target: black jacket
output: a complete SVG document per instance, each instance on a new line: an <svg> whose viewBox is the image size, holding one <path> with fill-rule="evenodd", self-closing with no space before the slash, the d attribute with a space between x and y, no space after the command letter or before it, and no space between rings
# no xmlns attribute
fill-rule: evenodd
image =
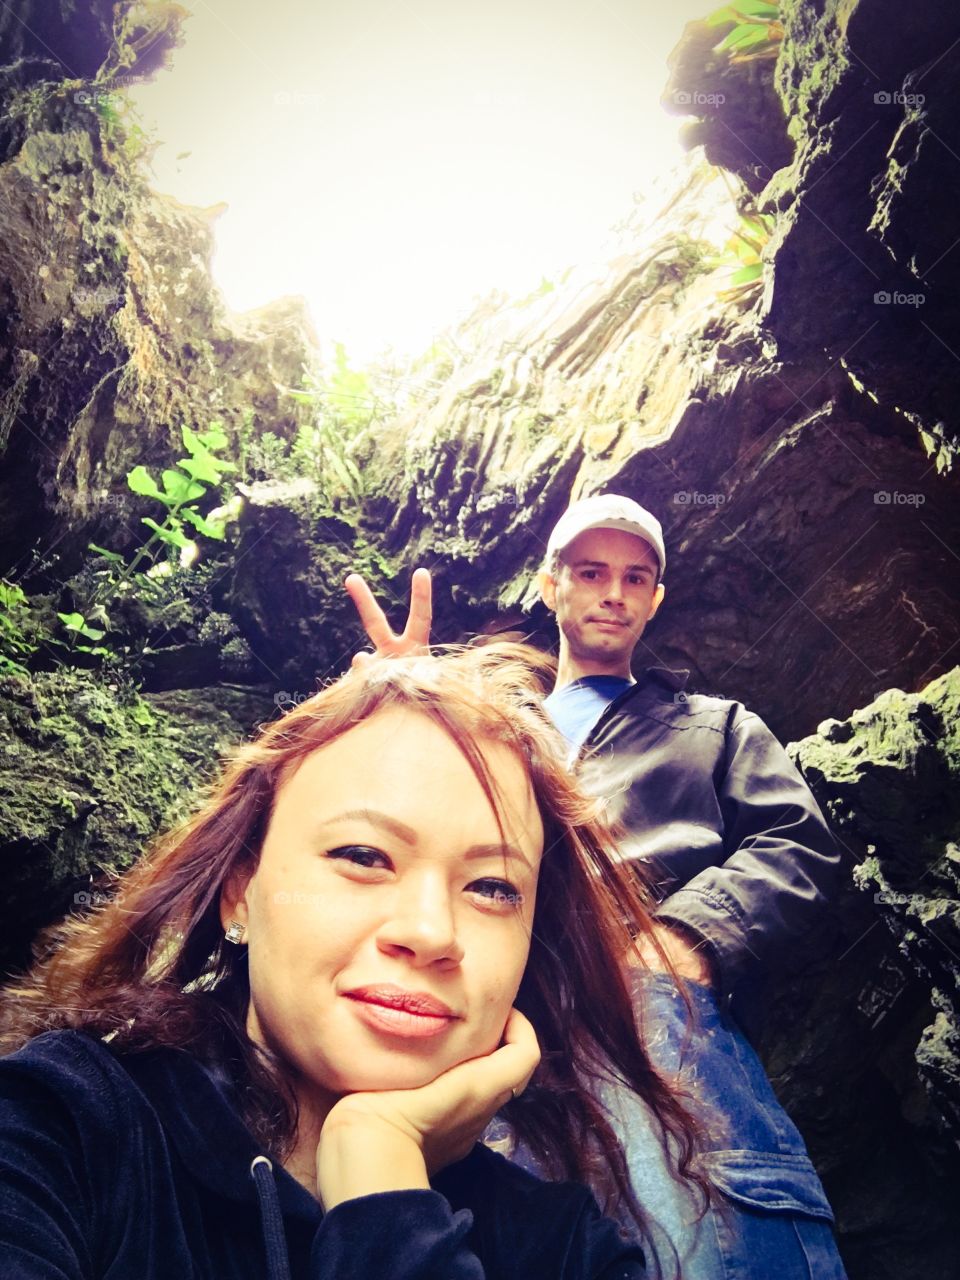
<svg viewBox="0 0 960 1280"><path fill-rule="evenodd" d="M841 863L839 853L815 799L781 745L759 717L738 703L711 696L683 693L685 674L651 668L606 708L582 746L577 768L580 781L589 793L607 798L610 816L624 824L627 834L620 848L625 858L642 860L665 923L681 923L707 942L717 967L722 995L748 1029L755 1019L756 1001L770 966L799 966L823 951L824 907L836 890Z"/></svg>
<svg viewBox="0 0 960 1280"><path fill-rule="evenodd" d="M623 1244L588 1192L577 1185L542 1183L482 1146L434 1179L434 1189L381 1193L343 1202L324 1216L320 1204L283 1168L264 1159L233 1105L231 1084L183 1050L164 1049L121 1057L97 1038L75 1030L45 1033L0 1061L0 1275L5 1280L298 1280L537 1280L636 1280L646 1274L639 1248Z"/></svg>

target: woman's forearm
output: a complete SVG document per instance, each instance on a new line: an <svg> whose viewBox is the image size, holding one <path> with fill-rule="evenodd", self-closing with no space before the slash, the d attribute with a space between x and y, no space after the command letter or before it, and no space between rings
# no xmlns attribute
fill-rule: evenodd
<svg viewBox="0 0 960 1280"><path fill-rule="evenodd" d="M386 1125L380 1125L370 1118L325 1126L317 1153L317 1193L326 1211L344 1201L380 1192L403 1190L430 1189L423 1152L412 1139Z"/></svg>

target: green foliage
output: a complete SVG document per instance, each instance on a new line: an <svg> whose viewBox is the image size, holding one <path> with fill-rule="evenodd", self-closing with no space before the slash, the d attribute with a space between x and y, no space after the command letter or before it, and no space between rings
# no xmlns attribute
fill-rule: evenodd
<svg viewBox="0 0 960 1280"><path fill-rule="evenodd" d="M196 503L208 494L208 488L218 489L222 483L224 475L237 470L236 463L216 456L229 442L218 420L206 432L196 433L185 423L181 428L181 434L188 456L177 460L174 468L163 470L159 486L144 466L138 465L127 476L128 487L135 493L155 499L166 508L166 516L162 524L150 517L143 517L141 521L153 530L153 536L139 554L138 559L152 551L155 539L178 550L197 549L187 532L187 524L206 537L222 541L225 535L225 514L211 519L201 516Z"/></svg>
<svg viewBox="0 0 960 1280"><path fill-rule="evenodd" d="M713 268L726 267L730 273L726 286L721 290L720 295L725 301L751 302L762 287L763 273L763 252L769 242L775 227L775 219L773 215L749 211L739 215L737 226L727 243L723 254L713 258L710 263Z"/></svg>
<svg viewBox="0 0 960 1280"><path fill-rule="evenodd" d="M95 643L88 645L75 642L72 647L77 651L88 653L95 656L114 657L114 651L108 647L97 644L106 634L106 627L99 627L92 625L95 620L106 619L105 611L99 606L90 610L87 617L78 612L66 613L58 612L58 616L63 624L65 630L75 638L80 637Z"/></svg>
<svg viewBox="0 0 960 1280"><path fill-rule="evenodd" d="M38 646L29 640L26 631L26 623L29 607L26 595L18 585L0 579L0 672L13 672L26 675L28 671L21 660L28 658Z"/></svg>
<svg viewBox="0 0 960 1280"><path fill-rule="evenodd" d="M514 308L523 309L531 305L536 301L549 294L555 291L556 287L555 282L549 281L546 277L542 277L540 284L535 290L518 301L512 304Z"/></svg>
<svg viewBox="0 0 960 1280"><path fill-rule="evenodd" d="M776 57L783 38L783 28L780 20L780 5L766 0L739 0L738 3L723 6L709 15L706 20L707 26L723 26L733 23L732 28L716 46L716 51L729 54L731 63L740 63Z"/></svg>
<svg viewBox="0 0 960 1280"><path fill-rule="evenodd" d="M326 396L329 409L343 426L367 426L374 411L374 398L368 373L350 369L344 344L337 343L335 349L335 360L333 373L326 383Z"/></svg>
<svg viewBox="0 0 960 1280"><path fill-rule="evenodd" d="M440 384L451 376L455 367L455 350L451 350L451 341L444 337L431 344L429 348L410 364L411 373L426 375L433 384Z"/></svg>
<svg viewBox="0 0 960 1280"><path fill-rule="evenodd" d="M352 369L343 343L335 345L333 368L324 377L304 372L302 390L287 389L288 396L312 410L311 420L300 428L293 442L288 445L273 433L264 432L250 450L264 476L286 480L306 475L316 482L325 500L333 507L346 500L355 505L365 493L364 477L353 456L359 442L396 410L396 402L380 394L370 371Z"/></svg>
<svg viewBox="0 0 960 1280"><path fill-rule="evenodd" d="M122 655L99 643L114 628L105 603L118 601L135 590L140 598L167 611L175 609L183 601L163 588L172 575L173 561L186 570L197 559L200 550L195 536L223 542L227 523L236 507L222 491L225 476L237 469L233 462L218 455L229 443L221 421L214 421L206 432L196 432L184 423L180 431L186 455L161 473L159 483L144 465L137 465L125 477L131 492L158 502L165 512L162 521L147 515L140 520L152 533L128 564L123 556L92 543L88 545L100 562L87 577L91 588L81 610L57 614L75 650L122 662ZM203 513L198 504L212 498L221 502L217 509Z"/></svg>

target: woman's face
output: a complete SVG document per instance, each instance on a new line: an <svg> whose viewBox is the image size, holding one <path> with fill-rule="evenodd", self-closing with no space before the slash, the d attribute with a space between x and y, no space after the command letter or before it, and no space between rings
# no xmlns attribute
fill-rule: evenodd
<svg viewBox="0 0 960 1280"><path fill-rule="evenodd" d="M480 745L503 806L504 834L476 776L452 739L428 717L412 709L386 708L308 756L279 787L257 870L237 894L225 893L222 905L224 924L235 918L246 925L251 992L247 1033L280 1054L303 1084L330 1102L343 1092L417 1087L451 1066L497 1048L527 961L544 830L523 764L507 747L491 742Z"/></svg>

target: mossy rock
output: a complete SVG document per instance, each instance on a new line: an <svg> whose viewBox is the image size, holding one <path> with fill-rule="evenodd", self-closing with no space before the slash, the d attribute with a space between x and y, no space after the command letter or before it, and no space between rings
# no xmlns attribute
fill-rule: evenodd
<svg viewBox="0 0 960 1280"><path fill-rule="evenodd" d="M26 963L36 931L78 905L75 901L102 868L127 869L160 830L187 815L201 786L215 770L223 752L273 713L269 698L255 690L214 688L141 696L136 691L107 684L82 671L62 669L34 674L29 681L11 673L0 678L0 859L3 871L0 905L6 925L0 950L0 966L8 970Z"/></svg>

